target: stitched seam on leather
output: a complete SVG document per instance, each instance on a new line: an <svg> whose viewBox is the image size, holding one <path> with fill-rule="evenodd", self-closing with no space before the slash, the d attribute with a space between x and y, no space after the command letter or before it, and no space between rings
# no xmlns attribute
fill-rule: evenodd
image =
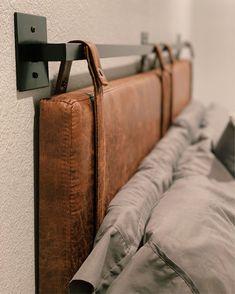
<svg viewBox="0 0 235 294"><path fill-rule="evenodd" d="M132 80L131 79L129 80L124 80L122 83L120 79L120 84L114 86L110 85L103 89L103 93L105 94L124 87L127 85L125 84L131 84ZM62 102L71 104L76 102L85 100L89 100L89 97L69 103L69 101L63 100L67 97L65 96L60 100L54 101L56 100L50 102ZM152 72L153 73L146 73L150 75L150 76L157 77L158 81L160 78L160 74ZM143 77L138 76L136 75L134 79L133 77L133 81L137 80L137 77L138 79L138 81L143 81ZM94 91L91 90L89 93L89 95L94 95ZM86 95L83 93L78 93L78 95ZM67 98L68 99L74 99L72 98ZM55 95L54 98L55 99Z"/></svg>
<svg viewBox="0 0 235 294"><path fill-rule="evenodd" d="M73 114L72 107L70 107L70 127L69 134L70 132L69 145L69 217L70 219L68 223L69 228L68 229L69 234L68 245L70 256L68 256L68 260L69 264L68 272L71 273L72 260L72 250L71 239L72 235L71 228L71 221L73 221L72 217L71 208L71 203L72 195L71 191L72 181L72 173L71 168L72 160L71 155L72 157L72 126ZM66 251L67 253L67 250Z"/></svg>
<svg viewBox="0 0 235 294"><path fill-rule="evenodd" d="M69 128L66 117L68 112L64 111L62 113L63 120L65 123L65 128L66 132L64 133L66 134L65 137L63 147L63 157L65 161L65 163L63 164L65 167L62 172L62 183L64 192L66 192L67 180L69 179L70 175L68 177L66 170L66 165L68 165L68 163L67 156L68 158L67 149L68 149L67 146L69 142L69 136L68 134L70 133ZM65 280L69 280L70 279L69 275L70 271L69 263L68 248L70 248L69 243L68 245L69 240L68 235L69 234L68 225L67 221L65 221L65 249L66 247L65 254L65 261L64 268ZM67 205L65 200L63 196L63 207L65 208L66 214L66 218L68 213L67 209Z"/></svg>
<svg viewBox="0 0 235 294"><path fill-rule="evenodd" d="M72 258L73 253L72 248L72 242L71 242L73 235L72 236L72 231L71 222L73 223L72 205L72 197L73 199L72 190L72 169L72 148L73 128L73 107L70 107L70 115L71 119L70 126L70 163L70 186L69 201L70 217L71 221L69 221L69 227L70 237L69 241L70 253L70 273L73 265Z"/></svg>
<svg viewBox="0 0 235 294"><path fill-rule="evenodd" d="M94 129L95 131L94 136L95 136L94 140L95 144L94 148L95 152L95 197L96 201L95 214L96 221L95 226L97 231L98 224L100 217L99 215L100 211L102 216L102 211L99 206L103 207L103 201L105 200L100 197L99 188L99 178L100 180L99 173L99 159L100 161L99 154L100 147L99 144L99 124L97 110L97 99L99 94L98 92L97 94L98 90L95 90L96 94L95 92L94 111L93 113L94 117ZM101 201L101 206L100 204Z"/></svg>
<svg viewBox="0 0 235 294"><path fill-rule="evenodd" d="M182 269L165 254L160 248L160 247L151 241L148 242L149 247L153 250L154 253L158 255L161 260L169 267L180 277L184 280L185 283L189 288L193 294L197 294L201 293L199 291L192 280L186 273L183 269Z"/></svg>
<svg viewBox="0 0 235 294"><path fill-rule="evenodd" d="M87 98L83 98L78 100L78 99L76 100L75 98L67 97L62 97L64 98L60 100L59 98L56 100L49 101L49 102L54 103L64 103L70 105L74 105L72 104L78 103L84 101L89 101L89 95ZM78 95L80 95L79 93ZM66 100L67 99L69 100Z"/></svg>
<svg viewBox="0 0 235 294"><path fill-rule="evenodd" d="M69 106L73 106L72 105L80 102L81 101L89 100L89 96L88 99L78 100L71 101L63 100L46 100L42 103L48 103L54 105L52 104L56 104L60 105L62 103L63 105L63 103Z"/></svg>
<svg viewBox="0 0 235 294"><path fill-rule="evenodd" d="M119 84L114 86L110 85L106 87L103 89L103 93L107 93L109 92L117 89L126 86L126 84L130 84L133 80L137 80L137 79L141 81L143 80L143 77L138 75L142 75L140 74L138 74L133 77L129 77L129 79L127 79L123 78L126 80L121 81L121 78ZM72 104L80 101L89 100L89 98L90 97L81 99L74 101L68 101L65 99L76 99L67 96L64 94L60 94L57 96L53 96L52 99L56 99L56 97L58 97L57 100L48 101L51 102L62 102L70 104ZM155 70L145 73L142 73L145 75L155 76L156 75L159 79L161 74L160 73L156 73ZM90 90L91 91L87 90L87 93L77 93L77 95L79 95L83 96L87 94L90 95L90 94L94 95L94 90L90 89ZM76 96L76 91L72 91L73 95Z"/></svg>

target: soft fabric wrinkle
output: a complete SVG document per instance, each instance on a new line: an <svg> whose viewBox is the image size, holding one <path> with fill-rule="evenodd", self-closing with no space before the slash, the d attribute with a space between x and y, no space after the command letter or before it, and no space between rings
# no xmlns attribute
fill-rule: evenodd
<svg viewBox="0 0 235 294"><path fill-rule="evenodd" d="M192 135L189 131L197 129L199 126L198 118L201 115L195 115L191 117L187 113L186 117L183 121L190 120L191 129L179 124L171 127L169 131L142 162L134 175L120 190L110 203L108 207L106 215L96 237L93 250L77 273L73 279L79 281L83 280L89 282L93 287L97 293L106 293L107 289L129 263L139 248L145 234L145 229L152 210L162 197L165 191L169 188L172 183L173 177L173 170L177 163L182 153L192 142ZM190 111L203 112L203 106L198 107L193 103L187 107ZM180 116L184 117L186 112L182 112ZM177 279L177 283L181 284ZM176 282L169 282L173 284Z"/></svg>
<svg viewBox="0 0 235 294"><path fill-rule="evenodd" d="M193 142L197 141L199 136L199 131L198 133L199 128L202 123L203 119L204 118L206 109L205 108L200 102L196 101L192 101L191 104L192 107L187 107L183 110L182 115L178 116L174 121L174 125L183 127L187 129L191 137L191 141Z"/></svg>
<svg viewBox="0 0 235 294"><path fill-rule="evenodd" d="M231 176L219 162L216 166L223 170L224 181L211 178L211 166L216 160L215 156L211 153L209 144L205 144L205 138L204 140L187 148L179 160L177 166L174 171L174 183L164 195L162 199L154 208L146 228L146 241L150 241L159 246L169 257L173 261L191 277L193 282L196 284L200 293L234 293L235 289L235 279L234 275L235 257L235 238L234 234L235 218L235 181L233 181ZM230 177L230 181L226 180Z"/></svg>
<svg viewBox="0 0 235 294"><path fill-rule="evenodd" d="M108 289L108 293L173 293L182 294L190 292L194 293L233 294L235 290L235 278L234 274L235 260L235 237L234 233L235 221L235 181L223 165L219 162L211 151L212 136L199 136L200 141L186 148L175 165L173 175L174 181L170 188L163 194L160 201L156 202L145 229L144 244L133 257L121 273ZM162 257L167 257L162 259L159 265L159 249ZM177 285L176 276L181 281ZM199 133L203 133L206 129L202 129ZM151 252L150 248L157 248Z"/></svg>
<svg viewBox="0 0 235 294"><path fill-rule="evenodd" d="M91 284L94 291L99 287L102 281L106 281L106 283L103 283L102 288L103 289L108 286L105 284L110 282L110 277L111 277L121 270L126 262L125 258L128 258L128 254L133 248L132 246L128 246L122 236L116 228L112 227L103 237L96 245L96 250L93 250L74 277L73 281L78 281L77 285L77 289L79 289L79 281L85 281ZM94 262L94 260L98 260L98 262ZM86 293L92 293L91 291Z"/></svg>
<svg viewBox="0 0 235 294"><path fill-rule="evenodd" d="M211 151L211 138L204 138L198 142L188 147L177 163L177 167L174 172L174 180L188 176L199 175L203 175L222 182L229 181L233 181L232 177Z"/></svg>
<svg viewBox="0 0 235 294"><path fill-rule="evenodd" d="M187 280L182 278L182 272L183 271L179 272L172 267L172 263L168 263L159 250L158 251L152 243L148 243L141 247L138 251L127 265L123 271L111 285L108 289L107 294L124 294L126 293L131 294L138 293L143 294L147 294L164 293L162 294L176 293L181 294L196 293L198 292L192 292L191 287L187 284Z"/></svg>

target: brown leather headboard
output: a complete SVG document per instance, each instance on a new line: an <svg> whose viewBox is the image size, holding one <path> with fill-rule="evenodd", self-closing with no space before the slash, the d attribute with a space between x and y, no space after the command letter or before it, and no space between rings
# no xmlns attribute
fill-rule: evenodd
<svg viewBox="0 0 235 294"><path fill-rule="evenodd" d="M88 88L56 96L49 100L42 100L40 104L40 173L39 242L39 273L40 293L66 293L67 286L72 277L91 250L95 231L95 224L100 223L109 202L121 186L132 176L141 160L146 156L160 138L161 128L161 104L162 92L160 79L155 70L153 71L110 82L108 86L104 88L102 108L104 124L104 156L102 176L101 181L105 191L101 198L102 203L98 206L96 197L96 173L95 169L97 157L95 147L96 143L95 132L95 108L93 94L93 88Z"/></svg>
<svg viewBox="0 0 235 294"><path fill-rule="evenodd" d="M192 96L192 62L189 60L185 60L181 59L179 60L175 60L175 61L172 67L172 120L174 120L189 102L191 100Z"/></svg>
<svg viewBox="0 0 235 294"><path fill-rule="evenodd" d="M104 216L105 209L113 197L117 192L127 181L137 168L140 162L150 151L160 138L161 132L161 86L159 77L154 72L150 73L140 74L130 78L123 79L113 82L110 89L104 95L104 121L106 149L105 156L105 175L103 179L105 182L105 193L103 205L104 212L101 212L98 222L101 222Z"/></svg>
<svg viewBox="0 0 235 294"><path fill-rule="evenodd" d="M96 229L102 221L108 204L115 194L128 180L134 173L141 160L146 156L160 138L162 131L162 122L167 121L163 116L165 103L169 107L169 101L163 100L162 78L160 70L156 70L109 82L108 86L102 87L107 83L104 74L101 69L97 53L92 44L84 43L90 72L93 78L94 88L90 87L80 90L55 96L50 99L45 99L40 102L40 168L39 233L39 290L41 294L67 293L69 282L91 250ZM169 82L164 85L170 87Z"/></svg>

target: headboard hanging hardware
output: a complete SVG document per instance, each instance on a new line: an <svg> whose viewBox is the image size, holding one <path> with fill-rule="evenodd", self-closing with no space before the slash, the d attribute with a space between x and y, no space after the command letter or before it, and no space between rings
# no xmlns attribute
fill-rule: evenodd
<svg viewBox="0 0 235 294"><path fill-rule="evenodd" d="M188 48L190 55L191 59L195 58L195 55L193 47L191 43L186 41L182 43L181 44L180 49L178 51L176 55L176 58L179 59L182 51L184 50L182 49Z"/></svg>
<svg viewBox="0 0 235 294"><path fill-rule="evenodd" d="M83 45L78 43L47 43L47 31L46 18L39 16L20 13L15 13L14 17L15 25L15 39L16 61L17 89L20 91L25 91L49 86L48 62L52 61L63 62L67 72L71 71L70 70L72 60L82 60L86 59L83 48ZM145 43L138 45L116 45L112 44L108 45L104 44L96 45L99 52L100 58L105 58L131 56L143 56L148 55L154 52L154 45ZM63 80L60 86L61 88L57 92L64 92L67 87L68 80ZM180 46L173 45L172 47L176 50ZM190 44L186 42L183 44Z"/></svg>

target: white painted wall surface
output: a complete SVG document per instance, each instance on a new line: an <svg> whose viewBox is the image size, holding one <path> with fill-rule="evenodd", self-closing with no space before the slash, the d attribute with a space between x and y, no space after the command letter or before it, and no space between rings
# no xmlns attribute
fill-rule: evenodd
<svg viewBox="0 0 235 294"><path fill-rule="evenodd" d="M235 0L204 0L202 1L193 1L192 7L193 11L192 16L192 41L194 45L196 54L194 76L194 97L203 101L204 103L213 102L221 104L231 112L235 112Z"/></svg>
<svg viewBox="0 0 235 294"><path fill-rule="evenodd" d="M166 1L160 0L128 0L124 1L118 0L113 1L107 0L92 1L84 0L59 0L55 1L49 0L36 1L24 0L1 0L0 5L0 54L1 58L0 75L0 218L0 294L30 294L35 292L34 275L34 151L33 143L34 131L34 117L35 113L34 106L40 98L50 96L50 88L22 93L16 92L13 16L14 11L41 15L47 17L48 33L48 41L53 42L65 42L72 39L84 38L99 43L124 43L135 44L139 42L141 30L149 32L151 41L162 41L173 42L177 33L181 33L183 38L190 39L191 0L170 0ZM104 67L128 64L132 59L123 58L114 60L105 60ZM58 66L50 63L50 77L53 78L57 73ZM74 68L73 74L78 72L80 67L85 71L85 63L78 63Z"/></svg>

